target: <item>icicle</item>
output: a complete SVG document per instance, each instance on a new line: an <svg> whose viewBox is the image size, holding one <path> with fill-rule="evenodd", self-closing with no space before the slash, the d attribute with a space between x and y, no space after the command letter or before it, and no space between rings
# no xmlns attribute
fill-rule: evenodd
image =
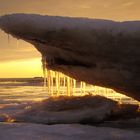
<svg viewBox="0 0 140 140"><path fill-rule="evenodd" d="M108 96L108 90L109 89L105 88L105 95Z"/></svg>
<svg viewBox="0 0 140 140"><path fill-rule="evenodd" d="M70 79L70 96L74 95L73 94L73 81L71 77Z"/></svg>
<svg viewBox="0 0 140 140"><path fill-rule="evenodd" d="M51 95L53 95L54 89L54 78L53 71L50 71L51 79Z"/></svg>
<svg viewBox="0 0 140 140"><path fill-rule="evenodd" d="M83 88L83 93L85 94L86 83L84 82L82 82L83 86L82 84Z"/></svg>
<svg viewBox="0 0 140 140"><path fill-rule="evenodd" d="M59 72L57 72L55 73L56 81L56 88L57 96L61 95L60 94L60 79Z"/></svg>
<svg viewBox="0 0 140 140"><path fill-rule="evenodd" d="M66 75L62 74L61 78L62 82L61 91L62 89L63 94L67 95L66 94L67 91L66 86Z"/></svg>
<svg viewBox="0 0 140 140"><path fill-rule="evenodd" d="M97 92L97 89L95 85L94 88L95 95L99 94Z"/></svg>
<svg viewBox="0 0 140 140"><path fill-rule="evenodd" d="M42 66L43 70L44 82L44 88L46 88L46 59L43 55L42 57Z"/></svg>
<svg viewBox="0 0 140 140"><path fill-rule="evenodd" d="M83 82L80 82L80 86L81 96L83 92Z"/></svg>
<svg viewBox="0 0 140 140"><path fill-rule="evenodd" d="M60 96L60 73L58 71L58 96Z"/></svg>
<svg viewBox="0 0 140 140"><path fill-rule="evenodd" d="M51 95L51 77L50 70L47 70L47 82L48 94Z"/></svg>
<svg viewBox="0 0 140 140"><path fill-rule="evenodd" d="M8 36L8 46L10 43L10 35L8 34L7 38Z"/></svg>
<svg viewBox="0 0 140 140"><path fill-rule="evenodd" d="M99 96L99 90L97 86L95 86L97 96L98 94Z"/></svg>
<svg viewBox="0 0 140 140"><path fill-rule="evenodd" d="M70 96L71 94L70 85L71 87L70 82L70 77L67 76L67 96Z"/></svg>
<svg viewBox="0 0 140 140"><path fill-rule="evenodd" d="M46 88L46 69L43 70L44 78L44 88Z"/></svg>
<svg viewBox="0 0 140 140"><path fill-rule="evenodd" d="M76 85L76 81L77 80L73 79L73 95L75 95Z"/></svg>
<svg viewBox="0 0 140 140"><path fill-rule="evenodd" d="M66 84L66 77L67 76L63 75L63 86L65 90Z"/></svg>

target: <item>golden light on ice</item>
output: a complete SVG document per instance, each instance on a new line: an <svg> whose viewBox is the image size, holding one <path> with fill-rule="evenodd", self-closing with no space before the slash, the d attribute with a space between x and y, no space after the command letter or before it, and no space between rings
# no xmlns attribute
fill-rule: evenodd
<svg viewBox="0 0 140 140"><path fill-rule="evenodd" d="M77 81L77 80L70 77L62 73L50 70L47 70L45 67L44 74L44 87L46 87L48 95L51 96L64 96L82 96L91 94L92 95L97 95L104 96L111 99L115 100L119 102L120 105L121 103L122 105L123 101L125 102L137 104L140 103L127 96L122 94L118 93L111 89L97 86L91 85L88 84L82 81ZM125 99L126 101L124 101Z"/></svg>
<svg viewBox="0 0 140 140"><path fill-rule="evenodd" d="M16 120L8 115L5 115L6 119L5 123L6 122L8 123L12 123L16 122Z"/></svg>

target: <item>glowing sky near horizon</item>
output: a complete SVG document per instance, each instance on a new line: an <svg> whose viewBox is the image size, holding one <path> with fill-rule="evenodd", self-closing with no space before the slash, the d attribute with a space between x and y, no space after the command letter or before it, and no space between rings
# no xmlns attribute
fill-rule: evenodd
<svg viewBox="0 0 140 140"><path fill-rule="evenodd" d="M38 0L0 0L0 15L2 15L14 13L34 13L38 14L51 15L68 16L81 17L98 18L115 20L119 21L126 20L140 20L140 0L75 0L42 0L44 1ZM25 41L20 41L19 46L18 48L16 44L17 44L15 39L11 39L10 44L7 43L7 35L1 32L0 33L0 77L27 77L42 76L41 66L40 59L41 55L37 52L35 48L29 44L24 42ZM32 62L34 64L29 66L28 62ZM14 72L9 73L9 70ZM20 66L20 71L19 69Z"/></svg>
<svg viewBox="0 0 140 140"><path fill-rule="evenodd" d="M0 63L0 72L1 76L0 78L30 78L38 76L42 76L42 71L40 58L31 58L33 59L28 59L13 61L7 61L3 63Z"/></svg>

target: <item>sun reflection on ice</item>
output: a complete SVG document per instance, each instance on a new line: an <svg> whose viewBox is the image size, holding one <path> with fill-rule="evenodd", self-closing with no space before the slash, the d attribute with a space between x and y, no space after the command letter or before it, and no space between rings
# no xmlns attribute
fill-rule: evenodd
<svg viewBox="0 0 140 140"><path fill-rule="evenodd" d="M88 84L82 81L77 81L77 80L70 77L60 72L56 72L56 71L49 70L45 68L44 70L43 68L44 74L44 86L46 87L49 96L63 96L61 95L70 96L82 96L90 94L95 95L105 96L106 97L114 100L119 102L119 104L125 103L130 104L128 103L135 104L139 104L139 102L125 95L118 93L111 89L97 86L91 85Z"/></svg>

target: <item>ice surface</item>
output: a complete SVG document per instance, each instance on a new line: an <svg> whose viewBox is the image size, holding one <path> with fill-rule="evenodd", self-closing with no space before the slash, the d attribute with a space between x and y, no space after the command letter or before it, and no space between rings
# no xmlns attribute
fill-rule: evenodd
<svg viewBox="0 0 140 140"><path fill-rule="evenodd" d="M70 124L42 125L45 123L50 123L54 122L57 123L61 123L79 122L81 119L86 121L89 120L89 117L92 117L92 121L97 122L103 118L110 113L112 109L117 106L115 102L102 97L96 98L92 97L86 99L85 96L83 101L80 99L84 97L61 97L59 101L57 98L46 100L39 103L35 103L31 104L32 101L37 99L41 97L42 99L45 98L46 94L40 87L23 87L14 87L5 89L1 87L0 95L1 99L0 102L4 105L9 103L9 106L0 109L0 114L4 113L11 116L13 115L17 115L17 121L27 122L29 123L0 123L0 140L113 140L111 139L120 140L126 139L129 140L139 140L140 136L139 131L132 130L126 130L116 129L104 127L97 127L85 125L75 124ZM136 120L134 124L139 124L140 120ZM4 121L5 119L0 116L0 121ZM12 99L6 102L7 97ZM122 113L127 114L125 110L122 110ZM43 124L33 124L33 122L41 123ZM26 104L29 99L30 104ZM11 104L16 102L18 104ZM12 97L15 95L14 100ZM133 114L130 111L129 114ZM9 117L9 121L12 121ZM126 119L126 125L128 122ZM24 94L24 96L21 95ZM130 109L130 107L127 108ZM15 118L10 118L13 119ZM87 122L82 122L85 123ZM102 124L104 123L99 123Z"/></svg>
<svg viewBox="0 0 140 140"><path fill-rule="evenodd" d="M12 123L14 124L4 123L0 123L0 139L3 140L125 140L123 139L130 140L139 140L140 138L140 134L132 131L126 130L117 129L100 127L95 127L86 125L72 124L51 125L31 124L20 124Z"/></svg>
<svg viewBox="0 0 140 140"><path fill-rule="evenodd" d="M103 97L89 96L86 96L82 97L58 97L50 98L39 103L34 104L28 109L24 111L24 109L21 113L17 113L13 115L11 115L11 119L12 118L18 122L33 122L47 124L52 124L71 123L85 123L99 122L103 120L107 115L110 115L114 108L115 109L117 107L117 103L114 101L112 101Z"/></svg>
<svg viewBox="0 0 140 140"><path fill-rule="evenodd" d="M130 119L140 117L140 113L138 111L138 105L118 105L117 102L98 96L92 96L74 97L64 96L66 97L61 96L63 97L52 97L48 99L38 103L29 106L31 107L19 113L15 113L9 117L13 119L17 122L31 122L35 123L52 124L75 123L79 123L92 124L106 121L124 119Z"/></svg>

